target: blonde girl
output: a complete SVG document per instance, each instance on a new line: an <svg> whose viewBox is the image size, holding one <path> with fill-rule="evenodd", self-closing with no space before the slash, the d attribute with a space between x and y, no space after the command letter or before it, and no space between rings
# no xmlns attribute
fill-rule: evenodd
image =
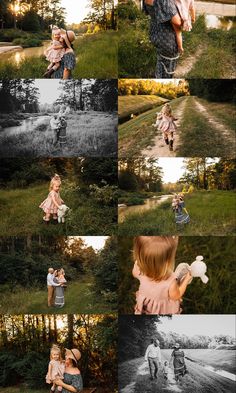
<svg viewBox="0 0 236 393"><path fill-rule="evenodd" d="M56 26L54 26L52 30L52 41L50 45L46 50L44 53L46 57L46 58L50 63L48 67L47 66L47 71L43 76L46 78L50 78L53 72L57 71L60 67L60 62L66 51L65 46L62 41L61 38L61 30Z"/></svg>
<svg viewBox="0 0 236 393"><path fill-rule="evenodd" d="M174 117L172 113L172 109L169 103L166 103L162 108L161 112L157 114L156 128L158 126L158 130L162 132L163 138L166 144L169 145L169 148L172 152L173 150L174 133L177 129L177 125L176 127L175 121L178 119L174 118Z"/></svg>
<svg viewBox="0 0 236 393"><path fill-rule="evenodd" d="M134 247L133 252L135 261L132 273L134 277L138 279L140 283L139 289L136 293L136 299L135 314L178 314L181 312L180 303L182 297L186 290L187 286L191 280L191 275L189 272L179 284L177 278L174 272L175 258L178 242L178 238L170 236L139 236L134 238Z"/></svg>
<svg viewBox="0 0 236 393"><path fill-rule="evenodd" d="M60 195L59 191L61 186L61 180L59 175L55 174L53 178L51 180L49 188L49 193L47 198L40 204L39 208L40 208L44 211L45 215L44 215L43 219L47 224L50 220L52 214L53 219L57 221L57 214L60 207L64 202L61 198Z"/></svg>
<svg viewBox="0 0 236 393"><path fill-rule="evenodd" d="M56 389L56 387L59 392L63 391L61 386L57 386L53 381L59 378L60 379L64 379L65 365L64 361L62 361L60 348L56 345L53 345L50 352L50 361L48 367L48 371L46 377L46 383L48 384L52 384L52 386L50 392L54 392Z"/></svg>
<svg viewBox="0 0 236 393"><path fill-rule="evenodd" d="M63 268L61 268L58 273L58 277L57 278L59 282L62 285L60 286L66 287L67 285L66 286L67 280L65 278L65 272Z"/></svg>

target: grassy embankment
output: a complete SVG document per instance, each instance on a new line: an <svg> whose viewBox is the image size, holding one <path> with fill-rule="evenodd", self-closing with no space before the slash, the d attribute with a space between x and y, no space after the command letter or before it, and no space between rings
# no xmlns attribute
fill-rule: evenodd
<svg viewBox="0 0 236 393"><path fill-rule="evenodd" d="M128 95L126 96L119 96L118 99L118 110L119 122L122 123L126 121L131 118L129 117L132 115L138 115L162 104L163 104L169 100L159 97L155 95Z"/></svg>
<svg viewBox="0 0 236 393"><path fill-rule="evenodd" d="M77 39L74 44L77 61L76 67L73 71L73 78L117 78L117 33L112 31L113 32L101 32L94 35L86 35ZM42 55L40 58L34 57L30 57L20 62L19 66L13 63L0 61L0 78L8 78L12 79L23 78L42 78L43 75L48 64L45 58Z"/></svg>
<svg viewBox="0 0 236 393"><path fill-rule="evenodd" d="M24 48L41 46L42 45L42 41L51 39L51 35L49 33L43 32L38 32L32 33L20 30L21 29L3 29L1 30L0 31L0 42L9 43L9 45L17 46L21 46Z"/></svg>
<svg viewBox="0 0 236 393"><path fill-rule="evenodd" d="M183 32L184 44L184 53L179 60L179 64L183 63L190 55L194 56L196 52L196 48L201 48L201 53L192 68L187 74L181 75L181 77L202 78L233 78L235 63L234 48L236 29L232 28L228 31L224 31L220 29L207 29L205 19L202 14L197 19L191 32ZM156 50L149 40L149 18L138 19L132 23L129 21L121 21L119 31L120 38L119 45L119 78L141 78L154 77L155 73L156 59Z"/></svg>
<svg viewBox="0 0 236 393"><path fill-rule="evenodd" d="M0 130L0 139L1 143L0 150L0 155L5 156L19 156L23 155L38 156L62 156L66 157L87 155L92 156L117 156L116 148L117 136L114 130L117 123L116 114L107 114L102 112L86 113L79 112L71 115L67 121L67 145L62 149L53 145L53 134L49 125L49 117L42 123L30 132L25 132L15 135L4 135L2 138ZM3 119L7 125L9 115ZM1 117L0 122L1 125Z"/></svg>
<svg viewBox="0 0 236 393"><path fill-rule="evenodd" d="M42 221L43 212L38 206L48 196L48 183L33 186L23 189L6 189L0 191L0 212L1 216L0 227L0 236L7 236L27 235L27 233L49 235L73 235L76 233L83 233L83 235L109 235L116 232L116 207L106 205L102 207L101 203L97 203L93 198L76 189L74 184L67 184L64 182L61 195L65 202L71 209L67 217L65 224L60 224L54 225L50 222L49 226Z"/></svg>
<svg viewBox="0 0 236 393"><path fill-rule="evenodd" d="M3 314L9 314L40 313L54 313L58 314L77 313L102 313L111 311L111 306L102 301L101 296L98 297L93 291L94 283L91 277L84 277L77 282L74 281L68 284L68 286L65 291L65 306L62 308L47 308L47 290L46 286L43 290L37 289L27 289L20 287L15 288L14 292L4 290L1 294L0 312Z"/></svg>
<svg viewBox="0 0 236 393"><path fill-rule="evenodd" d="M119 235L128 235L132 236L137 235L167 235L171 234L194 235L231 235L235 233L236 226L234 210L235 208L235 192L231 191L222 191L214 190L210 191L199 191L185 196L186 207L190 215L191 220L189 224L182 226L176 226L174 214L171 209L171 200L163 203L159 206L143 213L130 215L126 217L125 221L119 225Z"/></svg>

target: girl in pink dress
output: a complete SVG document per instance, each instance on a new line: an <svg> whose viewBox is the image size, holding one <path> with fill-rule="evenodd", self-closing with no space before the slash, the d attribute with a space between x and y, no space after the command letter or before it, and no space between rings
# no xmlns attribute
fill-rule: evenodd
<svg viewBox="0 0 236 393"><path fill-rule="evenodd" d="M51 215L52 215L54 220L57 220L57 216L58 210L60 207L64 202L61 198L59 192L61 184L61 180L59 175L55 174L53 178L51 180L50 184L48 197L41 203L39 207L43 210L45 214L43 218L44 221L48 223L50 220Z"/></svg>
<svg viewBox="0 0 236 393"><path fill-rule="evenodd" d="M52 41L49 47L45 50L44 54L45 54L46 58L50 63L48 67L47 66L47 71L43 76L47 78L50 78L53 72L57 71L60 67L60 62L66 51L65 47L62 40L61 39L61 30L56 26L54 26L52 30Z"/></svg>
<svg viewBox="0 0 236 393"><path fill-rule="evenodd" d="M48 367L48 371L46 377L46 383L49 384L53 384L51 388L50 392L54 392L56 388L60 392L62 391L62 387L57 385L53 383L53 381L59 378L60 379L64 379L65 365L64 361L62 361L61 357L61 353L60 349L57 345L53 345L50 352L50 361Z"/></svg>
<svg viewBox="0 0 236 393"><path fill-rule="evenodd" d="M135 314L178 314L181 312L180 303L182 297L186 290L187 286L191 280L191 275L189 272L179 284L177 278L174 272L175 256L179 238L170 236L139 236L134 238L134 257L135 261L132 273L134 277L138 279L140 283L139 289L136 293L136 299Z"/></svg>
<svg viewBox="0 0 236 393"><path fill-rule="evenodd" d="M178 47L179 52L182 53L183 51L183 46L182 31L191 31L192 27L192 23L196 22L195 21L195 9L194 0L175 0L175 4L178 10L182 23L181 29L180 29L174 25L172 25L175 31L176 35L176 39Z"/></svg>
<svg viewBox="0 0 236 393"><path fill-rule="evenodd" d="M171 107L169 103L166 103L162 108L161 112L157 114L157 118L155 126L159 128L157 129L162 132L163 138L166 144L169 145L169 149L173 152L174 133L177 129L175 122L177 119L173 116Z"/></svg>

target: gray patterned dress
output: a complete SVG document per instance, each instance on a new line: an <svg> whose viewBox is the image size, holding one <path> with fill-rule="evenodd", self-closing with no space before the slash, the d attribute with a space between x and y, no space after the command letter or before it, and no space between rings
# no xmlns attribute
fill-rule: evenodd
<svg viewBox="0 0 236 393"><path fill-rule="evenodd" d="M56 286L55 289L55 299L54 303L55 307L63 307L65 303L64 296L64 288L61 286ZM53 280L56 284L59 284L59 282L55 276Z"/></svg>
<svg viewBox="0 0 236 393"><path fill-rule="evenodd" d="M76 63L76 59L74 53L65 53L62 59L61 58L61 63L59 69L55 71L52 75L52 78L57 79L63 79L63 77L64 69L67 68L67 69L72 71L75 67Z"/></svg>
<svg viewBox="0 0 236 393"><path fill-rule="evenodd" d="M174 2L174 0L154 0L153 6L146 6L146 9L151 18L150 27L150 40L157 49L157 53L156 78L172 78L177 65L177 61L179 57L178 49L175 32L172 26L171 22L171 18L177 14L178 12Z"/></svg>
<svg viewBox="0 0 236 393"><path fill-rule="evenodd" d="M83 388L83 383L82 376L79 374L74 375L66 373L64 373L64 378L63 382L66 384L73 386L76 390L77 388L77 392L80 392ZM69 391L67 389L63 388L62 391L62 393L69 393Z"/></svg>

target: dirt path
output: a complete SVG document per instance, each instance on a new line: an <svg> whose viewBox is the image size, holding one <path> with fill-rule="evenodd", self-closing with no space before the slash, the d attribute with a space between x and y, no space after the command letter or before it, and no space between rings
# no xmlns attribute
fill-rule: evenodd
<svg viewBox="0 0 236 393"><path fill-rule="evenodd" d="M190 55L184 59L182 63L178 64L176 70L174 74L174 78L181 78L186 77L200 57L205 49L206 48L202 45L201 45L197 48L196 52L191 55Z"/></svg>
<svg viewBox="0 0 236 393"><path fill-rule="evenodd" d="M208 112L208 111L204 105L198 101L196 97L193 97L194 103L198 110L200 114L206 118L210 125L212 127L218 132L222 135L222 139L225 139L225 142L228 146L233 156L235 155L235 138L233 135L233 130L228 129L224 124L220 123L220 121L212 116L212 114ZM213 142L214 144L214 139Z"/></svg>
<svg viewBox="0 0 236 393"><path fill-rule="evenodd" d="M144 149L141 153L143 156L148 157L172 157L177 155L175 153L178 148L179 142L179 135L180 125L182 120L185 107L188 98L186 96L180 103L176 109L174 109L174 114L178 120L176 122L177 128L177 132L175 133L174 140L174 150L172 151L169 150L169 146L165 144L162 135L160 131L157 131L157 134L154 140L154 146Z"/></svg>
<svg viewBox="0 0 236 393"><path fill-rule="evenodd" d="M186 364L188 372L178 384L174 378L173 365L170 366L167 382L165 381L161 370L158 371L157 380L150 381L150 377L148 363L142 358L137 358L137 372L132 381L122 389L119 390L120 393L159 393L163 392L170 393L174 392L193 393L226 393L235 391L235 382L223 377L217 375L205 369L201 366L186 359ZM162 351L162 364L165 360L170 361L170 356L166 353Z"/></svg>

